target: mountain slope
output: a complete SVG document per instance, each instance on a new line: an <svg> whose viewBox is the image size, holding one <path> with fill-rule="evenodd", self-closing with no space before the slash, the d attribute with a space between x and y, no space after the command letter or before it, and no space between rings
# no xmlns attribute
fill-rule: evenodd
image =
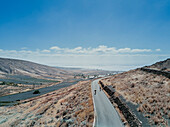
<svg viewBox="0 0 170 127"><path fill-rule="evenodd" d="M73 127L73 126L77 127L84 126L88 127L92 127L94 116L92 96L91 92L89 92L91 88L91 82L89 81L82 81L74 85L60 89L40 96L21 101L21 104L13 106L1 107L0 108L0 127L10 127L14 126L23 127L29 126L27 127L41 127L45 126L50 127L65 127L69 126Z"/></svg>
<svg viewBox="0 0 170 127"><path fill-rule="evenodd" d="M128 105L131 110L132 110L142 123L142 126L147 127L148 127L147 122L144 118L142 118L140 114L141 112L144 116L144 117L148 119L150 125L154 127L161 126L170 126L170 122L169 103L170 83L170 79L165 76L156 74L150 72L144 71L139 68L137 69L128 71L128 72L121 73L101 80L101 82L105 85L112 86L116 92L116 95L120 97L120 100L122 97L127 101L121 100ZM164 61L158 62L157 63L150 66L147 67L149 68L161 70L164 67L169 67L169 61L170 59Z"/></svg>
<svg viewBox="0 0 170 127"><path fill-rule="evenodd" d="M0 74L8 74L23 75L27 75L33 77L40 77L47 78L45 77L50 78L50 77L53 78L61 78L61 77L63 78L70 77L72 73L68 71L63 70L58 68L48 66L35 63L27 61L22 60L10 59L4 58L0 58Z"/></svg>
<svg viewBox="0 0 170 127"><path fill-rule="evenodd" d="M150 66L147 66L147 68L152 68L160 70L170 71L170 58L166 59L168 60L161 61L154 64Z"/></svg>

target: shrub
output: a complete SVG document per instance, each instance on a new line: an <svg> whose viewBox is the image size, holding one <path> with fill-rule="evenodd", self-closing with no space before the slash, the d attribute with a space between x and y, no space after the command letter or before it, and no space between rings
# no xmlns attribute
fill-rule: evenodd
<svg viewBox="0 0 170 127"><path fill-rule="evenodd" d="M35 94L40 94L40 91L38 90L36 90L32 93Z"/></svg>
<svg viewBox="0 0 170 127"><path fill-rule="evenodd" d="M0 83L0 85L5 85L7 83L3 81L4 82Z"/></svg>

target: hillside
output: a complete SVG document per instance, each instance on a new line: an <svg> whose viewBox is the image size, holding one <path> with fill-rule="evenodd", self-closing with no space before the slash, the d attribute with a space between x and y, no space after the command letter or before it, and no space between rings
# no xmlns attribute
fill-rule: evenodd
<svg viewBox="0 0 170 127"><path fill-rule="evenodd" d="M159 75L143 71L139 68L140 69L130 70L130 71L115 75L108 78L101 80L104 85L112 86L115 90L117 95L124 98L130 109L137 115L140 113L144 114L145 119L146 117L151 125L152 126L170 126L170 121L169 104L170 100L169 96L170 90L170 79L162 75ZM159 62L155 64L150 66L151 67L158 67L156 68L165 67L169 67L169 58L168 60ZM143 122L144 124L147 122ZM130 105L135 105L133 106Z"/></svg>
<svg viewBox="0 0 170 127"><path fill-rule="evenodd" d="M2 75L6 74L19 75L25 75L33 77L51 78L60 79L73 78L73 74L71 72L67 71L57 68L48 66L35 63L27 61L21 60L12 59L0 58L0 74Z"/></svg>
<svg viewBox="0 0 170 127"><path fill-rule="evenodd" d="M159 70L170 71L170 58L166 59L168 60L161 61L154 64L150 66L147 66L147 68L158 69Z"/></svg>
<svg viewBox="0 0 170 127"><path fill-rule="evenodd" d="M90 90L91 92L91 82L89 81L82 81L75 85L65 88L64 88L36 97L27 100L21 101L21 104L13 106L1 107L0 108L0 126L3 127L12 127L16 126L21 127L21 126L26 127L26 126L31 127L65 127L69 126L74 127L72 126L79 127L92 127L93 123L94 115L92 97Z"/></svg>
<svg viewBox="0 0 170 127"><path fill-rule="evenodd" d="M87 77L89 75L105 75L110 73L114 73L115 72L100 70L87 69L75 68L71 68L57 67L53 67L40 64L28 61L23 60L11 59L4 58L0 58L0 77L2 77L8 75L23 75L32 77L37 78L61 80L62 81L68 79L74 79L76 75L76 77L81 78L85 76Z"/></svg>

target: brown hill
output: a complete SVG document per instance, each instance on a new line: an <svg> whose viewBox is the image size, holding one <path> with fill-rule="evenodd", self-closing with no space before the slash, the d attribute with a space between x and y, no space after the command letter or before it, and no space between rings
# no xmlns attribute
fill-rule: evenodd
<svg viewBox="0 0 170 127"><path fill-rule="evenodd" d="M55 79L59 78L64 77L62 78L66 77L70 77L72 73L69 72L58 68L48 66L35 63L27 61L14 59L0 58L0 74L8 74L21 75L25 75L33 77L45 77L43 78L47 77L48 79L48 77L57 78Z"/></svg>
<svg viewBox="0 0 170 127"><path fill-rule="evenodd" d="M121 95L126 101L131 103L132 104L136 105L136 109L133 108L135 107L130 107L137 115L139 111L140 112L144 115L149 121L151 125L152 126L170 126L170 120L169 122L170 117L169 108L170 97L169 99L170 87L170 79L162 75L160 75L145 71L139 68L140 69L130 70L130 71L115 75L111 77L105 78L107 79L102 79L103 84L105 85L112 86L115 90L117 94L117 95ZM148 68L161 69L165 67L169 68L169 66L170 58L165 61L157 62L157 63L150 66L148 66Z"/></svg>
<svg viewBox="0 0 170 127"><path fill-rule="evenodd" d="M51 67L46 65L38 64L33 62L22 60L12 59L4 58L0 58L0 77L2 77L2 75L24 75L39 78L54 79L61 80L68 79L72 79L76 77L81 78L90 75L104 75L109 73L113 73L111 71L97 70L88 69L74 68L53 67Z"/></svg>
<svg viewBox="0 0 170 127"><path fill-rule="evenodd" d="M27 100L21 101L21 104L13 106L1 107L0 108L0 127L17 127L15 126L22 127L20 126L29 127L45 127L43 126L52 127L92 127L93 124L94 114L92 98L91 89L91 82L89 81L82 81L72 86L60 89L40 96L32 98Z"/></svg>

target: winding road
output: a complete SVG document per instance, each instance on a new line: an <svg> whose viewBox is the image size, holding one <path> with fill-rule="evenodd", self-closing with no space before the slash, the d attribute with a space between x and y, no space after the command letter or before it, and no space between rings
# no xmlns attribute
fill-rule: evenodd
<svg viewBox="0 0 170 127"><path fill-rule="evenodd" d="M100 79L93 81L91 85L92 87L92 92L94 105L95 115L94 127L124 127L117 112L105 94L102 90L101 91L98 83L98 82ZM96 90L96 95L94 91L94 90Z"/></svg>

